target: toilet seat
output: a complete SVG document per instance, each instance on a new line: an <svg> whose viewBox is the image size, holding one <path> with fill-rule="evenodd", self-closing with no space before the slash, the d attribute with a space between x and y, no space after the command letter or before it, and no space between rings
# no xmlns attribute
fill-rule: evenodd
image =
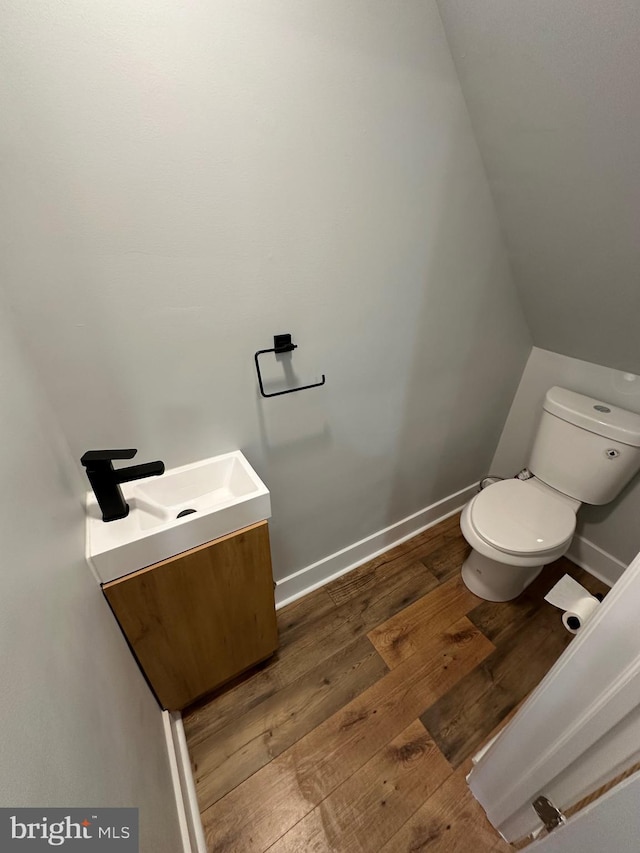
<svg viewBox="0 0 640 853"><path fill-rule="evenodd" d="M510 479L493 484L482 491L474 498L469 507L468 521L479 538L489 546L503 553L524 557L537 555L542 559L550 552L554 552L569 543L575 530L576 522L576 512L565 502L550 493L533 487L525 481Z"/></svg>

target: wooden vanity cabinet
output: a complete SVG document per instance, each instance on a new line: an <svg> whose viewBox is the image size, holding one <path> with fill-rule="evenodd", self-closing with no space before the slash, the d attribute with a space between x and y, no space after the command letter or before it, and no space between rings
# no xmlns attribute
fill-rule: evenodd
<svg viewBox="0 0 640 853"><path fill-rule="evenodd" d="M163 708L170 710L181 710L198 698L271 655L278 645L268 527L264 521L103 585L103 590L136 658Z"/></svg>

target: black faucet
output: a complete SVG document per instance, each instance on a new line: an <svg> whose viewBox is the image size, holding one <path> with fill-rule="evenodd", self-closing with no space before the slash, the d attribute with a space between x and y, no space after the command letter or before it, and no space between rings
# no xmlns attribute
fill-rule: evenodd
<svg viewBox="0 0 640 853"><path fill-rule="evenodd" d="M121 450L95 450L87 451L81 458L81 464L86 468L86 472L103 515L103 521L108 522L126 517L129 512L129 507L125 500L120 488L120 484L164 473L165 467L163 461L157 461L128 467L117 470L113 469L112 460L132 459L138 451L134 449L123 449Z"/></svg>

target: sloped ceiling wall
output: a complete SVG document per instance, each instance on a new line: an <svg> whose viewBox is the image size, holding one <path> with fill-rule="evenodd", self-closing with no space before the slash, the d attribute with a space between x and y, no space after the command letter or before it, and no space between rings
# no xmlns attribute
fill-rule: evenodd
<svg viewBox="0 0 640 853"><path fill-rule="evenodd" d="M640 372L640 2L634 0L439 0L440 10L478 137L535 346L625 371Z"/></svg>

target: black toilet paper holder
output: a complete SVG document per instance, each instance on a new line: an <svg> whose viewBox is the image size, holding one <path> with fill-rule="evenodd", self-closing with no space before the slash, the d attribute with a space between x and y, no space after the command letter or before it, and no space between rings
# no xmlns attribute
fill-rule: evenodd
<svg viewBox="0 0 640 853"><path fill-rule="evenodd" d="M259 362L259 356L268 353L282 354L291 352L298 347L293 343L291 334L274 335L274 347L260 350L255 353L254 358L260 391L261 395L266 398L288 394L321 386L325 384L326 378L324 373L320 382L315 383L275 392L271 393L266 393L264 389Z"/></svg>

